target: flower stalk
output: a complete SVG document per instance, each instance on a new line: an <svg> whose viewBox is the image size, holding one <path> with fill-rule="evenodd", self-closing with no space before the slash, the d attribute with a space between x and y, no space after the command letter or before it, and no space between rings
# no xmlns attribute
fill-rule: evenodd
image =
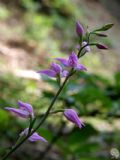
<svg viewBox="0 0 120 160"><path fill-rule="evenodd" d="M57 92L55 96L49 106L45 114L38 125L37 125L35 129L20 141L20 143L16 144L2 159L2 160L6 160L10 155L22 145L32 134L36 132L38 128L42 125L47 118L51 110L57 99L65 85L70 77L70 75L68 75L65 79L62 85Z"/></svg>
<svg viewBox="0 0 120 160"><path fill-rule="evenodd" d="M63 110L63 109L52 111L51 111L53 107L64 87L72 75L73 75L78 71L84 71L88 70L81 64L79 64L79 59L83 56L88 52L90 52L90 46L95 46L99 49L107 49L107 46L103 45L98 42L93 42L95 43L90 42L90 37L94 32L95 34L96 35L106 37L106 35L97 32L105 31L109 29L113 26L113 24L109 24L102 27L93 31L88 33L86 37L87 41L83 41L83 37L85 32L83 27L82 26L78 21L76 24L76 32L79 38L79 43L80 47L77 55L74 51L69 55L68 59L62 58L56 58L56 59L60 64L58 64L54 62L51 64L50 69L39 71L38 72L38 73L43 74L56 79L58 81L59 87L58 92L57 90L56 94L49 105L47 111L43 115L41 118L39 123L34 127L37 117L35 117L32 106L31 105L27 103L23 103L22 101L18 101L18 104L19 108L17 109L9 107L4 108L17 116L23 118L28 118L29 120L29 127L25 129L24 130L20 135L20 136L14 146L3 156L1 160L5 160L15 151L27 140L34 142L39 140L44 142L48 141L42 137L36 132L42 125L46 120L50 114L54 114L59 112L63 112L63 114L66 118L68 120L76 125L77 127L81 128L85 125L83 123L78 116L76 111L72 109L67 109ZM65 78L62 84L61 78L62 78L65 77ZM61 63L64 67L60 65Z"/></svg>

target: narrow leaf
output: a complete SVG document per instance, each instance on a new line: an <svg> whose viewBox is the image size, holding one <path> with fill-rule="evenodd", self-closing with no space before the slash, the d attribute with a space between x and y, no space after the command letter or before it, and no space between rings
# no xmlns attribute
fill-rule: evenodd
<svg viewBox="0 0 120 160"><path fill-rule="evenodd" d="M114 24L108 24L100 28L93 31L93 32L102 31L106 31L110 29L110 27L111 29Z"/></svg>
<svg viewBox="0 0 120 160"><path fill-rule="evenodd" d="M102 33L93 33L96 35L100 37L107 37L107 35Z"/></svg>

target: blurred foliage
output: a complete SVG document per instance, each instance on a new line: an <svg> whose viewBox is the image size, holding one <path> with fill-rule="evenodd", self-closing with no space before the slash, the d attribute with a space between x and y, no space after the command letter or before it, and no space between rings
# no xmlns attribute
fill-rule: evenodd
<svg viewBox="0 0 120 160"><path fill-rule="evenodd" d="M119 88L120 86L119 81L120 83L120 73L116 73L112 82L108 79L97 75L83 73L81 72L76 75L68 84L64 89L64 96L62 93L59 99L54 108L69 107L75 108L77 110L81 117L89 118L84 127L81 131L75 127L70 129L59 138L56 144L62 154L61 153L62 159L69 160L70 154L75 155L76 159L80 157L87 160L88 157L99 160L101 158L105 159L109 159L110 151L113 147L120 148L120 144L118 140L119 138L119 130L115 129L110 132L106 130L107 131L99 131L89 120L90 117L94 117L94 122L96 118L101 119L110 123L111 126L113 126L113 120L120 118L120 97L119 99L120 92ZM18 79L11 75L6 76L1 76L0 83L1 94L2 92L0 104L3 109L6 106L15 106L18 99L28 102L32 104L37 114L43 113L47 108L47 106L54 95L55 94L54 90L57 86L56 81L45 78L46 83L48 83L54 88L50 91L44 91L38 94L36 91L38 90L37 87L36 82L32 80ZM23 122L18 120L14 123L14 127L12 127L13 122L15 117L10 118L11 115L7 112L1 109L0 112L0 124L1 135L9 124L10 129L4 136L10 139L15 139L17 130L19 131L23 128L27 126L27 121L23 126ZM45 137L49 141L51 141L53 136L56 134L56 130L60 127L58 125L61 121L59 116L54 115L49 117L45 126L39 129L40 134ZM105 149L105 154L103 154ZM53 119L56 118L56 121ZM51 126L49 129L49 125Z"/></svg>
<svg viewBox="0 0 120 160"><path fill-rule="evenodd" d="M118 88L118 84L120 76L119 72L115 74L114 79L112 82L109 79L102 77L98 75L90 74L83 73L77 74L77 76L72 79L64 89L64 94L61 94L58 104L62 107L73 107L77 110L81 117L82 116L88 118L88 120L85 128L81 130L75 129L74 129L65 135L60 139L59 138L58 145L63 155L63 159L69 159L70 153L72 154L70 155L75 155L76 159L79 157L87 159L90 159L87 157L91 157L93 159L98 159L102 158L105 159L109 159L110 153L111 148L115 146L115 147L119 149L120 145L120 143L119 143L115 141L119 139L119 130L116 126L116 129L110 132L108 131L106 127L106 131L103 130L99 131L94 125L90 123L90 117L94 117L94 123L96 118L102 119L102 120L106 122L106 121L112 126L114 125L113 120L115 120L119 121L120 115L120 91ZM48 93L44 92L43 91L45 97L51 98L54 92ZM53 80L52 83L49 79L49 84L50 82L52 86L53 84ZM105 155L103 155L104 151L105 149ZM99 123L96 125L100 125ZM109 140L108 138L109 135Z"/></svg>
<svg viewBox="0 0 120 160"><path fill-rule="evenodd" d="M0 20L5 20L9 18L10 16L10 11L7 9L8 8L3 5L0 5Z"/></svg>
<svg viewBox="0 0 120 160"><path fill-rule="evenodd" d="M79 14L75 12L79 9L78 8L77 4L73 3L72 0L69 4L69 0L63 0L59 1L55 0L39 1L35 0L31 0L25 1L27 0L21 0L20 2L20 6L24 9L25 13L24 16L25 30L24 37L28 39L32 39L38 42L40 42L40 47L43 47L45 50L47 45L47 49L53 52L53 51L58 53L60 49L65 51L66 50L71 50L74 45L75 37L75 32L71 35L71 30L73 27L75 23L77 14ZM82 15L81 17L81 22L83 22ZM62 42L63 38L64 40L64 45ZM81 10L78 11L81 12Z"/></svg>

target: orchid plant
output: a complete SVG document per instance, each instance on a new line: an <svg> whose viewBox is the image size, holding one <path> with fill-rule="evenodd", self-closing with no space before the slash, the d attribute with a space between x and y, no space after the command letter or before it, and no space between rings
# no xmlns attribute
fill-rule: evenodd
<svg viewBox="0 0 120 160"><path fill-rule="evenodd" d="M99 49L108 49L108 47L98 42L91 42L91 35L95 36L104 37L108 36L102 32L109 30L113 25L114 24L109 24L102 26L102 27L89 32L84 29L80 22L76 22L76 33L78 38L78 42L79 44L77 45L78 53L76 53L73 50L67 59L63 58L55 58L54 62L50 65L50 69L42 70L36 72L39 74L43 74L53 78L54 76L59 83L59 88L48 107L47 111L45 113L42 117L39 122L35 120L37 119L37 118L34 113L32 106L30 104L22 102L23 101L18 101L18 104L19 108L5 107L5 109L18 117L24 118L29 120L29 124L28 127L21 132L17 141L10 149L2 158L2 160L5 160L27 140L31 141L32 142L41 141L47 143L47 140L43 137L38 134L37 131L46 120L51 113L55 113L62 112L64 117L69 121L76 125L80 130L83 126L84 128L84 123L82 121L79 117L77 113L74 109L69 108L58 110L53 111L53 107L64 87L68 81L76 72L81 71L85 71L87 70L85 66L79 63L79 59L86 54L86 53L91 51L91 46L95 46ZM61 79L65 79L62 82Z"/></svg>

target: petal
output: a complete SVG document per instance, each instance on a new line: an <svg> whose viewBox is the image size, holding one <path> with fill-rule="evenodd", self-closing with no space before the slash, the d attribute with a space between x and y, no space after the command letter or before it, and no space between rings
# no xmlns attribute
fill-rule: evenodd
<svg viewBox="0 0 120 160"><path fill-rule="evenodd" d="M28 113L34 117L33 109L31 105L27 103L25 103L19 100L18 103L19 106L21 110L27 111Z"/></svg>
<svg viewBox="0 0 120 160"><path fill-rule="evenodd" d="M35 133L32 134L28 139L28 140L32 142L39 141L47 142L47 140L43 138L44 137L37 135L39 134L35 132ZM28 134L28 132L29 128L27 128L21 132L20 135L21 136L25 136L23 135L27 136Z"/></svg>
<svg viewBox="0 0 120 160"><path fill-rule="evenodd" d="M37 134L39 133L34 132L36 133L32 133L34 134L32 135L27 139L32 142L39 141L47 142L48 141L41 136Z"/></svg>
<svg viewBox="0 0 120 160"><path fill-rule="evenodd" d="M78 62L78 58L74 51L70 54L68 61L69 68L70 67L76 67Z"/></svg>
<svg viewBox="0 0 120 160"><path fill-rule="evenodd" d="M67 60L63 58L56 58L56 60L57 60L62 64L67 67L68 65L68 60Z"/></svg>
<svg viewBox="0 0 120 160"><path fill-rule="evenodd" d="M67 77L69 73L67 70L65 70L61 73L61 77Z"/></svg>
<svg viewBox="0 0 120 160"><path fill-rule="evenodd" d="M85 70L86 71L87 70L86 67L81 64L76 64L78 65L74 68L79 71L82 70L80 71Z"/></svg>
<svg viewBox="0 0 120 160"><path fill-rule="evenodd" d="M60 73L62 71L62 67L58 64L53 62L51 65L51 69L57 73Z"/></svg>
<svg viewBox="0 0 120 160"><path fill-rule="evenodd" d="M16 116L24 118L28 118L29 116L29 112L28 112L24 110L18 109L7 107L5 109L15 114Z"/></svg>
<svg viewBox="0 0 120 160"><path fill-rule="evenodd" d="M78 116L75 110L71 109L65 109L64 114L65 117L70 121L74 123L80 128L84 125Z"/></svg>
<svg viewBox="0 0 120 160"><path fill-rule="evenodd" d="M56 76L56 72L52 70L40 70L42 71L37 71L37 73L45 74L46 75L51 77L55 77Z"/></svg>

